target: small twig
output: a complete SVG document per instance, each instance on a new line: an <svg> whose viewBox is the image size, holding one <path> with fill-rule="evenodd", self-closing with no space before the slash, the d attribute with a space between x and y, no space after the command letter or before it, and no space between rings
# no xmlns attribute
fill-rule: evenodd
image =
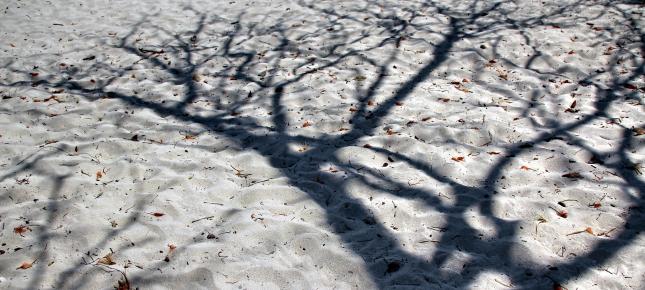
<svg viewBox="0 0 645 290"><path fill-rule="evenodd" d="M509 288L512 288L512 285L503 283L495 278L494 281L500 284Z"/></svg>
<svg viewBox="0 0 645 290"><path fill-rule="evenodd" d="M210 219L215 217L213 216L206 216L208 217L204 217L191 221L191 223L193 223L206 219Z"/></svg>

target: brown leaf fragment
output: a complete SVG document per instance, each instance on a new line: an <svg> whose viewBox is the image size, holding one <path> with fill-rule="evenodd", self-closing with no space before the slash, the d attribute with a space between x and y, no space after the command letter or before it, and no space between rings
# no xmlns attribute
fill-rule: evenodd
<svg viewBox="0 0 645 290"><path fill-rule="evenodd" d="M33 262L25 262L27 261L23 262L22 261L21 265L16 268L17 269L21 269L23 270L31 268L33 266Z"/></svg>
<svg viewBox="0 0 645 290"><path fill-rule="evenodd" d="M21 225L19 226L14 228L14 233L24 237L24 235L22 235L28 231L32 231L30 230L32 229L25 225Z"/></svg>
<svg viewBox="0 0 645 290"><path fill-rule="evenodd" d="M101 171L97 171L96 174L96 181L101 181L99 180L103 177L103 173Z"/></svg>
<svg viewBox="0 0 645 290"><path fill-rule="evenodd" d="M302 126L304 128L308 127L312 125L312 123L308 121L305 121Z"/></svg>
<svg viewBox="0 0 645 290"><path fill-rule="evenodd" d="M109 265L113 265L117 263L115 262L112 256L114 254L110 253L99 259L97 261L98 264Z"/></svg>
<svg viewBox="0 0 645 290"><path fill-rule="evenodd" d="M152 213L147 213L155 217L161 217L165 215L164 213L158 212L150 212Z"/></svg>
<svg viewBox="0 0 645 290"><path fill-rule="evenodd" d="M574 179L582 178L582 174L581 176L580 173L576 172L568 172L570 173L563 174L562 177L564 177Z"/></svg>
<svg viewBox="0 0 645 290"><path fill-rule="evenodd" d="M164 259L165 262L170 262L170 257L176 249L176 245L172 244L168 244L168 249L169 247L166 257Z"/></svg>
<svg viewBox="0 0 645 290"><path fill-rule="evenodd" d="M634 136L640 136L645 134L645 128L639 128L635 127L631 130L634 132Z"/></svg>
<svg viewBox="0 0 645 290"><path fill-rule="evenodd" d="M129 281L125 276L126 275L122 273L124 277L122 278L124 279L119 280L117 285L116 290L131 290L130 282Z"/></svg>
<svg viewBox="0 0 645 290"><path fill-rule="evenodd" d="M386 273L393 273L398 271L399 269L400 271L401 266L400 262L396 261L391 261L393 262L389 262L387 266Z"/></svg>
<svg viewBox="0 0 645 290"><path fill-rule="evenodd" d="M571 103L570 107L565 110L565 112L575 113L579 111L580 110L575 109L576 105L577 105L577 101L575 100Z"/></svg>
<svg viewBox="0 0 645 290"><path fill-rule="evenodd" d="M499 155L500 153L501 152L491 151L490 152L486 152L490 155Z"/></svg>
<svg viewBox="0 0 645 290"><path fill-rule="evenodd" d="M628 89L632 90L636 90L638 88L634 85L630 84L624 84L623 86Z"/></svg>
<svg viewBox="0 0 645 290"><path fill-rule="evenodd" d="M563 218L567 218L568 216L568 212L566 210L562 210L560 211L556 211L558 216L562 217Z"/></svg>
<svg viewBox="0 0 645 290"><path fill-rule="evenodd" d="M454 161L458 162L462 162L464 161L464 157L462 156L457 156L450 158Z"/></svg>

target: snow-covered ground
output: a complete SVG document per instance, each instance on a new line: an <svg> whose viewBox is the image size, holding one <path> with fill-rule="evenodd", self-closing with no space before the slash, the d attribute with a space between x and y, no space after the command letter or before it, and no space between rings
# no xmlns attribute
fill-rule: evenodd
<svg viewBox="0 0 645 290"><path fill-rule="evenodd" d="M645 152L644 6L634 1L289 1L2 1L0 22L0 289L319 289L642 289L645 282L644 190L643 163Z"/></svg>

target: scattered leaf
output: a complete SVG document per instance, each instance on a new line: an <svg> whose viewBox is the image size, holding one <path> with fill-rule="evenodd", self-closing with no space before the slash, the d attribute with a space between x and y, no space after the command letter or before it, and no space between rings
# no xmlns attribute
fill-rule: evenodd
<svg viewBox="0 0 645 290"><path fill-rule="evenodd" d="M96 181L101 181L99 180L103 177L103 173L101 171L97 171L96 174Z"/></svg>
<svg viewBox="0 0 645 290"><path fill-rule="evenodd" d="M97 262L98 264L109 265L113 265L117 263L113 261L112 254L111 252L103 257L98 259Z"/></svg>
<svg viewBox="0 0 645 290"><path fill-rule="evenodd" d="M153 212L149 213L149 214L155 217L161 217L165 215L164 213L158 212Z"/></svg>
<svg viewBox="0 0 645 290"><path fill-rule="evenodd" d="M118 286L117 284L116 290L131 290L131 288L130 284L128 280L124 274L124 278L118 281Z"/></svg>
<svg viewBox="0 0 645 290"><path fill-rule="evenodd" d="M458 162L462 162L464 161L464 157L462 156L457 156L450 158L454 161Z"/></svg>
<svg viewBox="0 0 645 290"><path fill-rule="evenodd" d="M491 151L486 153L490 154L488 155L498 155L501 153L499 152Z"/></svg>
<svg viewBox="0 0 645 290"><path fill-rule="evenodd" d="M632 129L634 132L635 133L634 136L638 136L643 135L645 134L645 128L636 128L636 127Z"/></svg>
<svg viewBox="0 0 645 290"><path fill-rule="evenodd" d="M15 234L19 234L21 236L28 231L32 231L31 230L28 226L24 225L20 225L20 226L14 228L14 232Z"/></svg>
<svg viewBox="0 0 645 290"><path fill-rule="evenodd" d="M526 166L525 167L524 165L520 167L520 169L525 170L530 170L530 168Z"/></svg>
<svg viewBox="0 0 645 290"><path fill-rule="evenodd" d="M567 218L568 216L568 212L565 210L560 210L562 211L557 211L558 216L562 217L563 218Z"/></svg>
<svg viewBox="0 0 645 290"><path fill-rule="evenodd" d="M589 233L590 234L594 235L593 231L591 227L587 227L585 230L585 232Z"/></svg>
<svg viewBox="0 0 645 290"><path fill-rule="evenodd" d="M565 110L565 112L575 113L579 111L580 110L575 109L576 105L577 105L577 101L575 100L571 103L570 107Z"/></svg>
<svg viewBox="0 0 645 290"><path fill-rule="evenodd" d="M582 178L582 176L577 172L569 172L571 173L567 173L561 176L564 177L574 179Z"/></svg>
<svg viewBox="0 0 645 290"><path fill-rule="evenodd" d="M302 126L304 128L308 127L312 125L313 124L308 121L305 121Z"/></svg>
<svg viewBox="0 0 645 290"><path fill-rule="evenodd" d="M15 269L23 269L23 270L31 268L33 266L33 262L22 262L20 266Z"/></svg>
<svg viewBox="0 0 645 290"><path fill-rule="evenodd" d="M388 263L386 272L388 273L392 273L396 272L400 269L401 265L400 262L396 261L393 261Z"/></svg>

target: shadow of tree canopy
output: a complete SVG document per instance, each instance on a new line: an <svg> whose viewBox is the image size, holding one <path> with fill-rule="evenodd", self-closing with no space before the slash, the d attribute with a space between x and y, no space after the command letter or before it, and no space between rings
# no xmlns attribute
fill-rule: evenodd
<svg viewBox="0 0 645 290"><path fill-rule="evenodd" d="M643 32L637 15L616 1L572 1L554 4L531 4L513 1L463 1L450 4L431 1L397 2L357 1L349 4L301 0L282 13L260 16L241 13L235 17L202 10L197 6L186 6L184 13L192 14L193 26L184 30L164 21L158 13L141 15L128 34L105 42L107 47L128 56L118 60L98 58L84 68L50 66L64 73L41 74L36 81L28 75L32 71L7 66L27 80L1 84L4 89L27 87L43 90L62 88L91 102L116 100L128 109L144 109L164 118L173 118L224 138L243 149L263 156L294 187L308 195L324 213L328 225L350 251L362 259L375 288L417 287L431 288L446 284L458 289L469 288L485 270L507 275L513 288L549 288L555 283L565 284L602 265L636 240L643 230L643 179L638 176L630 153L642 147L642 138L634 137L632 129L621 125L620 145L607 151L595 148L575 133L593 124L617 118L611 107L619 102L635 102L642 106L641 89L631 90L629 84L643 79ZM564 152L581 151L597 160L595 166L610 170L621 180L617 186L634 198L623 227L597 242L583 254L552 263L518 255L529 246L517 247L521 222L494 214L499 196L504 194L503 180L521 156L532 156L553 147ZM369 204L355 192L355 184L397 198L414 201L442 216L440 238L431 242L439 249L428 255L412 254L393 230L378 220ZM572 41L586 41L592 50L602 50L604 42L614 43L610 58L605 67L584 68L573 62L555 66L556 58L543 44L550 30L562 31L605 17L609 12L629 28L624 30L606 26L583 37L572 36ZM498 152L492 162L466 170L474 178L456 177L435 167L442 165L436 159L419 157L434 150L449 151L453 148ZM434 104L439 110L442 102L462 102L464 112L479 112L482 119L463 120L456 126L441 121L442 117L424 113L424 108L410 109L419 115L397 117L396 110L409 104ZM497 139L494 126L503 126L488 109L509 111L504 102L519 102L518 117L527 120L517 140ZM389 159L422 176L436 186L416 186L352 156L360 153ZM539 104L546 98L562 96L562 88L573 96L584 95L587 106L572 114ZM82 289L88 281L76 271L83 261L78 260L60 277L53 289ZM169 274L148 270L128 277L133 286L163 285ZM145 202L136 203L128 223L111 232L90 249L105 249L107 242L139 221ZM41 157L33 156L0 177L3 181L30 170ZM53 222L40 227L38 236L44 260ZM52 176L58 185L51 190L50 221L54 219L59 186L67 176ZM491 228L485 235L468 220L474 209ZM48 269L45 264L39 264L28 288L38 288ZM449 136L447 129L490 141L476 144ZM456 254L467 258L457 270L447 264ZM436 97L461 94L467 97L437 102ZM493 95L493 102L477 100L476 94ZM50 153L70 152L74 146L64 145ZM510 71L530 76L514 82ZM472 62L473 71L461 71L454 69ZM137 74L147 70L156 72L142 80ZM210 148L195 147L208 159ZM425 125L423 119L437 118L438 124ZM525 51L507 51L510 42ZM163 268L167 264L162 261L149 269ZM292 148L306 143L306 151ZM440 91L453 86L460 91ZM412 144L428 151L419 153ZM408 143L397 147L392 142Z"/></svg>

